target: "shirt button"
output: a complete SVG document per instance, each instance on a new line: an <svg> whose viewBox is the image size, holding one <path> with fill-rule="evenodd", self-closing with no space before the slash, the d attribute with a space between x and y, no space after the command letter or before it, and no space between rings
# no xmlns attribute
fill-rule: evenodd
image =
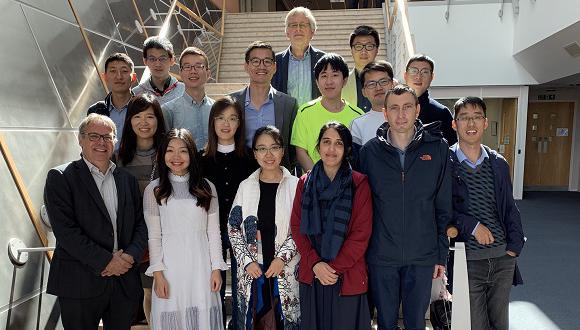
<svg viewBox="0 0 580 330"><path fill-rule="evenodd" d="M229 186L229 182L225 182L226 187L228 184Z"/></svg>
<svg viewBox="0 0 580 330"><path fill-rule="evenodd" d="M224 170L228 170L228 167L224 167Z"/></svg>
<svg viewBox="0 0 580 330"><path fill-rule="evenodd" d="M226 198L225 201L228 202L231 200L228 198Z"/></svg>

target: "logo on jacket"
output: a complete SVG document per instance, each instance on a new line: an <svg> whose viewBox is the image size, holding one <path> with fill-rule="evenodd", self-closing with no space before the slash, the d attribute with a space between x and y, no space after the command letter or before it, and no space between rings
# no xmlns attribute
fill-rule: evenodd
<svg viewBox="0 0 580 330"><path fill-rule="evenodd" d="M431 155L427 154L423 154L425 155L420 156L420 159L424 161L428 161L432 160L432 159Z"/></svg>

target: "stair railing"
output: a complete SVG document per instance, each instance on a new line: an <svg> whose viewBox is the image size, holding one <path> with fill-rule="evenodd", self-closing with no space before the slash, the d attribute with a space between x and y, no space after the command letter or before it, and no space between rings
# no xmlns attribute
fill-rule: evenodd
<svg viewBox="0 0 580 330"><path fill-rule="evenodd" d="M14 295L17 269L23 267L27 262L29 258L28 253L49 253L53 251L55 247L45 247L27 248L25 244L19 239L13 238L8 241L8 255L13 266L13 270L10 295L6 323L6 329L11 329L10 325L13 305L14 303ZM40 284L39 289L38 302L36 320L36 329L40 329L40 318L42 306L42 300L44 288L44 278L46 259L43 255L41 257Z"/></svg>

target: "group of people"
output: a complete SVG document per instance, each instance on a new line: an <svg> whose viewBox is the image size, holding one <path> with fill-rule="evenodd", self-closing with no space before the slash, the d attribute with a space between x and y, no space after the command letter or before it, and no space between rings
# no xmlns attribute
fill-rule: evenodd
<svg viewBox="0 0 580 330"><path fill-rule="evenodd" d="M49 170L45 188L45 202L57 242L50 271L47 292L57 296L65 329L96 329L101 319L105 329L129 329L140 307L152 329L224 329L226 325L225 287L228 253L232 277L232 318L229 324L233 329L369 329L375 310L379 329L397 329L401 303L405 329L424 329L433 281L443 278L448 261L448 225L459 229L458 241L466 241L472 329L508 329L509 289L513 281L521 283L515 262L523 247L524 239L519 212L513 200L509 166L501 155L481 143L487 123L485 102L478 97L463 97L455 105L454 114L429 96L428 89L434 76L434 61L421 53L408 60L403 85L395 81L390 63L376 60L380 40L378 32L370 26L358 26L349 37L355 67L350 71L343 57L316 49L310 45L317 23L309 9L297 6L286 15L285 24L290 47L277 54L267 42L255 41L245 50L244 66L249 78L249 86L215 101L205 94L205 84L211 76L207 56L199 48L187 47L176 60L170 41L156 36L145 40L142 57L152 76L135 88L134 62L125 54L112 54L105 62L103 77L111 93L91 107L79 127L80 159ZM170 74L170 68L178 60L181 82Z"/></svg>

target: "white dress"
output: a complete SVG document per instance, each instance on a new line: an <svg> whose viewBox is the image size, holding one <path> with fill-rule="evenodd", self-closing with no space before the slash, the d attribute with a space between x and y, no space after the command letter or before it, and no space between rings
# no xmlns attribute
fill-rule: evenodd
<svg viewBox="0 0 580 330"><path fill-rule="evenodd" d="M144 194L144 212L149 234L150 265L146 272L149 277L156 271L162 271L168 283L169 299L161 299L153 292L152 297L151 328L158 330L223 330L221 303L219 292L211 292L210 285L211 270L226 270L227 268L222 256L217 195L214 185L210 183L213 195L209 211L196 205L197 200L188 190L189 175L177 176L170 173L169 178L172 185L172 195L159 206L155 200L154 189L159 183L159 179L152 181L146 188Z"/></svg>

